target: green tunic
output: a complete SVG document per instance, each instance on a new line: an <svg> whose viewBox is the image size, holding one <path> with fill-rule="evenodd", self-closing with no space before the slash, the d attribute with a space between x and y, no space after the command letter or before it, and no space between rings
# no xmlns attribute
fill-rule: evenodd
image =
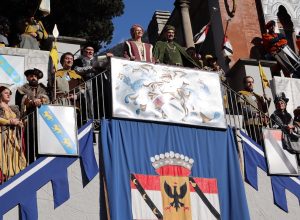
<svg viewBox="0 0 300 220"><path fill-rule="evenodd" d="M187 53L184 48L175 42L170 43L161 41L158 41L155 46L154 48L153 55L157 61L158 59L160 63L162 63L172 65L181 65L185 67L196 67L201 68Z"/></svg>

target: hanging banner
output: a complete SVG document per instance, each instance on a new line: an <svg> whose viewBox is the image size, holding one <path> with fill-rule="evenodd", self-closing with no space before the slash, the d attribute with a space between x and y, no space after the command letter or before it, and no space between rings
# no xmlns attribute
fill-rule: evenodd
<svg viewBox="0 0 300 220"><path fill-rule="evenodd" d="M15 96L16 88L22 85L26 82L26 79L24 75L25 61L25 60L24 56L6 55L1 55L0 53L0 81L1 85L3 85L7 87L12 91L12 95L10 104L14 104Z"/></svg>
<svg viewBox="0 0 300 220"><path fill-rule="evenodd" d="M75 108L71 106L42 105L37 111L38 138L38 154L64 155L71 155L75 156L78 155L77 127L76 122L76 115Z"/></svg>
<svg viewBox="0 0 300 220"><path fill-rule="evenodd" d="M179 219L184 220L200 220L205 219L214 220L218 219L227 220L248 220L249 216L243 182L241 176L233 133L231 129L223 130L210 130L198 128L192 128L180 126L112 119L112 120L101 120L101 136L103 157L110 213L110 219L115 220L133 219L138 220L152 220L156 219L173 220Z"/></svg>
<svg viewBox="0 0 300 220"><path fill-rule="evenodd" d="M283 148L282 141L282 131L279 129L273 129L263 128L263 134L266 154L268 165L268 170L270 174L283 175L299 175L298 170L296 155L289 152Z"/></svg>
<svg viewBox="0 0 300 220"><path fill-rule="evenodd" d="M193 69L139 62L135 62L122 59L112 58L111 63L112 92L113 108L113 117L126 118L177 123L223 128L227 128L224 116L223 99L221 91L219 75L214 72L209 72Z"/></svg>

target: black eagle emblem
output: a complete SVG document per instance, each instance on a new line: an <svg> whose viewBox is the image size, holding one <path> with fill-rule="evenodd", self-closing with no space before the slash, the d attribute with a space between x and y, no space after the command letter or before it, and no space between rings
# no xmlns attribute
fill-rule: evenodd
<svg viewBox="0 0 300 220"><path fill-rule="evenodd" d="M173 193L171 187L165 180L164 185L164 189L169 198L175 199L170 204L170 206L175 208L177 213L179 208L184 207L184 203L180 202L179 200L184 198L187 192L187 184L185 183L181 186L180 187L180 192L178 195L177 190L177 186L174 186Z"/></svg>

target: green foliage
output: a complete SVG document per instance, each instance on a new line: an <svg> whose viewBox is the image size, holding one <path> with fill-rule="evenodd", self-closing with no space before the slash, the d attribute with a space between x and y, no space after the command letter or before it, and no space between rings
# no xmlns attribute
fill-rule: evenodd
<svg viewBox="0 0 300 220"><path fill-rule="evenodd" d="M113 28L112 18L123 14L124 5L122 0L51 0L51 14L45 18L41 18L46 29L51 33L55 23L57 25L61 36L83 37L97 45L105 45L111 42L114 26ZM16 21L16 18L26 17L34 14L39 5L40 0L9 0L1 2L0 13L3 16L7 17L12 23ZM36 16L40 16L40 13L37 9Z"/></svg>

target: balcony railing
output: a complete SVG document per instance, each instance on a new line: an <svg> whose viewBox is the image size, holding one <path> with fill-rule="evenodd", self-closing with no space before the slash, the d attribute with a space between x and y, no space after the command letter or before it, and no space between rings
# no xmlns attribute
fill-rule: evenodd
<svg viewBox="0 0 300 220"><path fill-rule="evenodd" d="M90 119L94 119L94 126L96 130L99 129L100 119L103 117L107 118L111 116L111 102L110 79L108 75L108 71L105 71L90 79L74 89L64 96L53 96L56 98L51 104L60 104L63 98L65 99L66 103L75 107L77 114L77 124L79 128L81 126ZM224 110L226 113L226 120L227 124L238 129L241 129L248 133L249 136L258 143L262 144L262 138L260 129L263 127L271 127L276 123L269 118L269 115L264 113L249 103L243 97L233 90L226 84L222 83L221 85L224 101ZM21 150L21 154L23 154L26 159L26 166L34 161L35 161L38 156L37 151L38 147L37 136L37 120L36 111L22 118L24 126L23 128L15 128L18 135L18 145L14 144L12 147L13 151ZM19 163L18 158L12 156L18 154L7 151L2 146L1 163L1 171L5 166L13 166L13 171L6 172L1 172L0 185L16 174L16 167ZM5 132L6 127L2 126L0 131L1 135ZM7 161L6 157L13 157L11 160ZM247 107L251 111L244 112ZM73 99L68 99L72 93ZM253 129L253 125L255 125L258 130ZM246 122L252 120L254 124ZM242 104L238 100L243 100ZM19 150L18 146L22 147Z"/></svg>

